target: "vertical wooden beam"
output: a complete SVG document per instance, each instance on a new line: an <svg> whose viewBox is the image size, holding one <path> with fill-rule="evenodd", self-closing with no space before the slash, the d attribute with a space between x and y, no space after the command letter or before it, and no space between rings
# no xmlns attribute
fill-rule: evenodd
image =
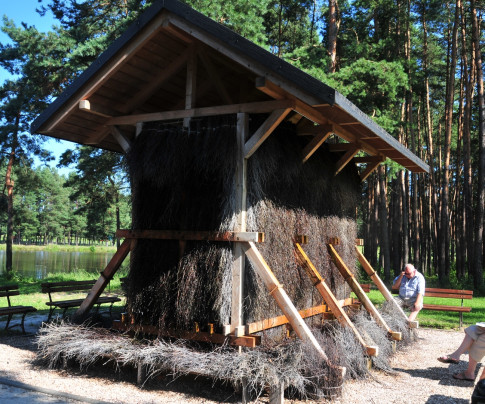
<svg viewBox="0 0 485 404"><path fill-rule="evenodd" d="M278 305L299 337L302 339L310 342L324 360L328 361L328 358L324 351L309 328L300 315L283 288L256 247L254 243L250 242L240 243L243 247L246 254L252 263L256 271L263 281L270 294L275 300Z"/></svg>
<svg viewBox="0 0 485 404"><path fill-rule="evenodd" d="M81 305L73 316L73 321L78 322L82 322L85 318L86 315L93 306L115 273L119 268L130 251L132 244L132 240L128 239L125 239L112 258L94 285Z"/></svg>
<svg viewBox="0 0 485 404"><path fill-rule="evenodd" d="M302 265L303 265L313 284L321 295L332 312L342 326L350 328L361 345L365 348L368 355L373 356L378 356L378 346L368 346L346 313L339 304L337 300L330 289L304 251L299 243L295 243L296 251Z"/></svg>
<svg viewBox="0 0 485 404"><path fill-rule="evenodd" d="M327 244L328 250L334 262L341 274L352 290L357 296L365 308L380 326L385 329L390 337L395 340L402 340L402 333L392 331L380 314L361 287L359 283L355 278L333 246L332 244Z"/></svg>
<svg viewBox="0 0 485 404"><path fill-rule="evenodd" d="M378 275L374 270L363 254L362 254L357 246L355 248L357 253L358 259L366 273L369 275L372 280L386 300L391 303L400 315L402 317L407 321L410 328L418 328L420 322L416 321L409 321L406 315L394 298Z"/></svg>
<svg viewBox="0 0 485 404"><path fill-rule="evenodd" d="M197 83L196 79L197 73L197 61L195 49L190 56L187 62L186 88L185 103L185 109L191 109L195 107L196 101L196 91ZM184 119L183 124L185 128L188 128L190 124L190 116Z"/></svg>
<svg viewBox="0 0 485 404"><path fill-rule="evenodd" d="M246 231L246 208L247 186L247 161L244 155L244 147L249 131L249 114L240 112L237 116L237 156L235 180L235 190L236 212L237 218L235 231ZM232 289L231 312L231 323L229 331L234 332L239 335L242 330L244 323L243 309L244 289L245 267L245 253L240 243L234 243L233 248L234 260L232 270Z"/></svg>

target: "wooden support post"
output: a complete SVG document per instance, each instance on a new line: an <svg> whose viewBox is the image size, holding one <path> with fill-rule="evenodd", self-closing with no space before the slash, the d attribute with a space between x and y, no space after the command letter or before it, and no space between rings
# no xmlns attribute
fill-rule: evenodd
<svg viewBox="0 0 485 404"><path fill-rule="evenodd" d="M249 133L249 114L240 112L237 116L237 156L235 185L236 183L235 195L237 218L235 231L246 232L246 209L247 187L247 160L244 155L244 151L245 143ZM232 291L231 310L230 331L239 334L244 323L243 307L244 293L245 265L245 253L240 243L234 243L233 250L234 260L232 270Z"/></svg>
<svg viewBox="0 0 485 404"><path fill-rule="evenodd" d="M319 292L334 315L341 325L350 328L361 345L365 348L368 355L371 356L378 356L378 346L368 346L346 313L338 303L338 302L334 295L309 258L299 244L295 242L296 251L302 265L303 265L313 284Z"/></svg>
<svg viewBox="0 0 485 404"><path fill-rule="evenodd" d="M345 264L335 249L331 244L327 244L328 250L334 262L341 274L352 290L357 296L365 308L381 327L385 329L390 337L394 340L401 340L402 336L401 332L396 332L392 331L361 287L359 283Z"/></svg>
<svg viewBox="0 0 485 404"><path fill-rule="evenodd" d="M284 402L284 389L285 389L283 381L279 381L277 384L270 386L269 403L270 404L283 404Z"/></svg>
<svg viewBox="0 0 485 404"><path fill-rule="evenodd" d="M146 367L142 362L138 362L137 369L137 384L140 388L145 383L146 379Z"/></svg>
<svg viewBox="0 0 485 404"><path fill-rule="evenodd" d="M391 303L404 319L407 321L410 328L418 328L420 322L416 321L408 321L408 318L402 309L399 305L395 300L392 295L378 275L361 252L357 246L355 246L357 253L358 259L360 263L365 271L370 277L379 290L386 300Z"/></svg>
<svg viewBox="0 0 485 404"><path fill-rule="evenodd" d="M197 59L195 49L194 51L190 56L187 62L186 88L185 105L186 110L194 108L196 103L196 89L197 85L196 81L197 73ZM183 127L188 128L190 124L190 118L184 118Z"/></svg>
<svg viewBox="0 0 485 404"><path fill-rule="evenodd" d="M265 261L254 243L240 243L242 244L246 254L251 261L256 271L262 279L270 293L291 324L298 336L302 339L310 342L325 361L329 361L327 356L309 328L302 318L277 279ZM343 367L343 372L345 371Z"/></svg>
<svg viewBox="0 0 485 404"><path fill-rule="evenodd" d="M82 322L85 318L90 309L91 309L115 273L119 268L131 249L132 241L128 239L123 241L123 242L114 255L92 288L83 302L73 316L73 322Z"/></svg>

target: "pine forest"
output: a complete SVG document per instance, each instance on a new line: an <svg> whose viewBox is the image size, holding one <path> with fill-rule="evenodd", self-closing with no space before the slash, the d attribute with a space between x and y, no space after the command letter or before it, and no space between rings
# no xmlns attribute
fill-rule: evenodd
<svg viewBox="0 0 485 404"><path fill-rule="evenodd" d="M305 0L185 0L188 5L339 91L406 147L430 166L430 174L412 174L388 159L364 182L358 211L359 237L365 240L365 255L388 283L409 261L428 277L436 277L441 285L468 285L477 290L483 288L485 199L485 105L483 81L485 0L461 0L441 2L434 0ZM0 84L0 172L4 180L0 200L0 241L5 243L7 250L15 243L43 244L54 243L79 244L104 241L114 243L116 228L130 228L130 185L123 156L82 145L65 151L58 166L71 168L70 175L60 175L57 169L47 166L52 156L45 146L46 137L30 134L30 123L123 32L153 2L142 0L80 1L70 0L39 0L37 13L54 15L57 22L49 32L40 32L36 27L18 23L4 16L1 29L11 40L0 44L0 67L9 73L9 78Z"/></svg>

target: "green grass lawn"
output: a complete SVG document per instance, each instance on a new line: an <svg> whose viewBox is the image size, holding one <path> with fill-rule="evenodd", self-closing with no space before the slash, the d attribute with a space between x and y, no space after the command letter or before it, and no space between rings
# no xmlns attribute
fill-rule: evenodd
<svg viewBox="0 0 485 404"><path fill-rule="evenodd" d="M455 329L459 328L459 313L455 312L445 312L426 310L422 310L418 315L417 319L421 327L427 327L447 329ZM473 300L464 300L464 306L472 307L472 311L468 313L463 313L463 324L465 327L478 322L485 321L485 297L473 297ZM423 302L430 304L450 305L459 306L461 305L461 299L449 299L429 297L425 297ZM378 290L371 290L368 296L373 303L378 306L386 300Z"/></svg>
<svg viewBox="0 0 485 404"><path fill-rule="evenodd" d="M89 273L84 271L79 271L70 273L60 273L48 275L45 279L39 280L18 277L8 281L5 277L0 276L0 285L15 284L19 284L20 291L21 295L12 297L12 305L22 305L33 306L43 313L48 313L48 308L45 304L48 300L48 295L41 292L41 283L46 282L55 282L75 280L75 281L93 279L97 279L96 274ZM417 319L421 327L429 327L447 329L455 329L459 328L459 313L453 312L442 312L426 310L422 310L419 314ZM464 305L472 307L471 313L463 313L463 322L464 326L485 320L485 297L475 297L471 300L465 300ZM122 295L120 278L126 276L126 269L121 269L115 275L104 292L115 294ZM452 305L461 305L461 299L449 299L425 297L425 303L433 304ZM381 293L377 290L371 290L368 295L371 301L377 306L381 305L385 300ZM70 298L79 298L84 297L87 293L65 294L60 298L63 300ZM124 307L124 298L122 302L116 303L113 307L117 309ZM0 307L7 306L6 298L0 298Z"/></svg>

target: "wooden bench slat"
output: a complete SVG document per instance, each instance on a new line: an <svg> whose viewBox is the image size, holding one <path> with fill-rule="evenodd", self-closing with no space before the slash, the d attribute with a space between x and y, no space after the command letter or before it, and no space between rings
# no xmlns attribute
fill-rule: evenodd
<svg viewBox="0 0 485 404"><path fill-rule="evenodd" d="M471 312L472 307L460 306L449 306L443 305L427 304L423 304L423 309L439 311L443 311L464 312Z"/></svg>
<svg viewBox="0 0 485 404"><path fill-rule="evenodd" d="M459 293L454 294L452 293L442 293L430 292L426 291L425 293L425 297L432 297L445 298L462 299L466 299L470 300L474 297L472 296Z"/></svg>
<svg viewBox="0 0 485 404"><path fill-rule="evenodd" d="M459 293L461 294L473 296L473 291L471 290L462 290L450 289L430 288L425 288L425 292L429 292L446 293Z"/></svg>

